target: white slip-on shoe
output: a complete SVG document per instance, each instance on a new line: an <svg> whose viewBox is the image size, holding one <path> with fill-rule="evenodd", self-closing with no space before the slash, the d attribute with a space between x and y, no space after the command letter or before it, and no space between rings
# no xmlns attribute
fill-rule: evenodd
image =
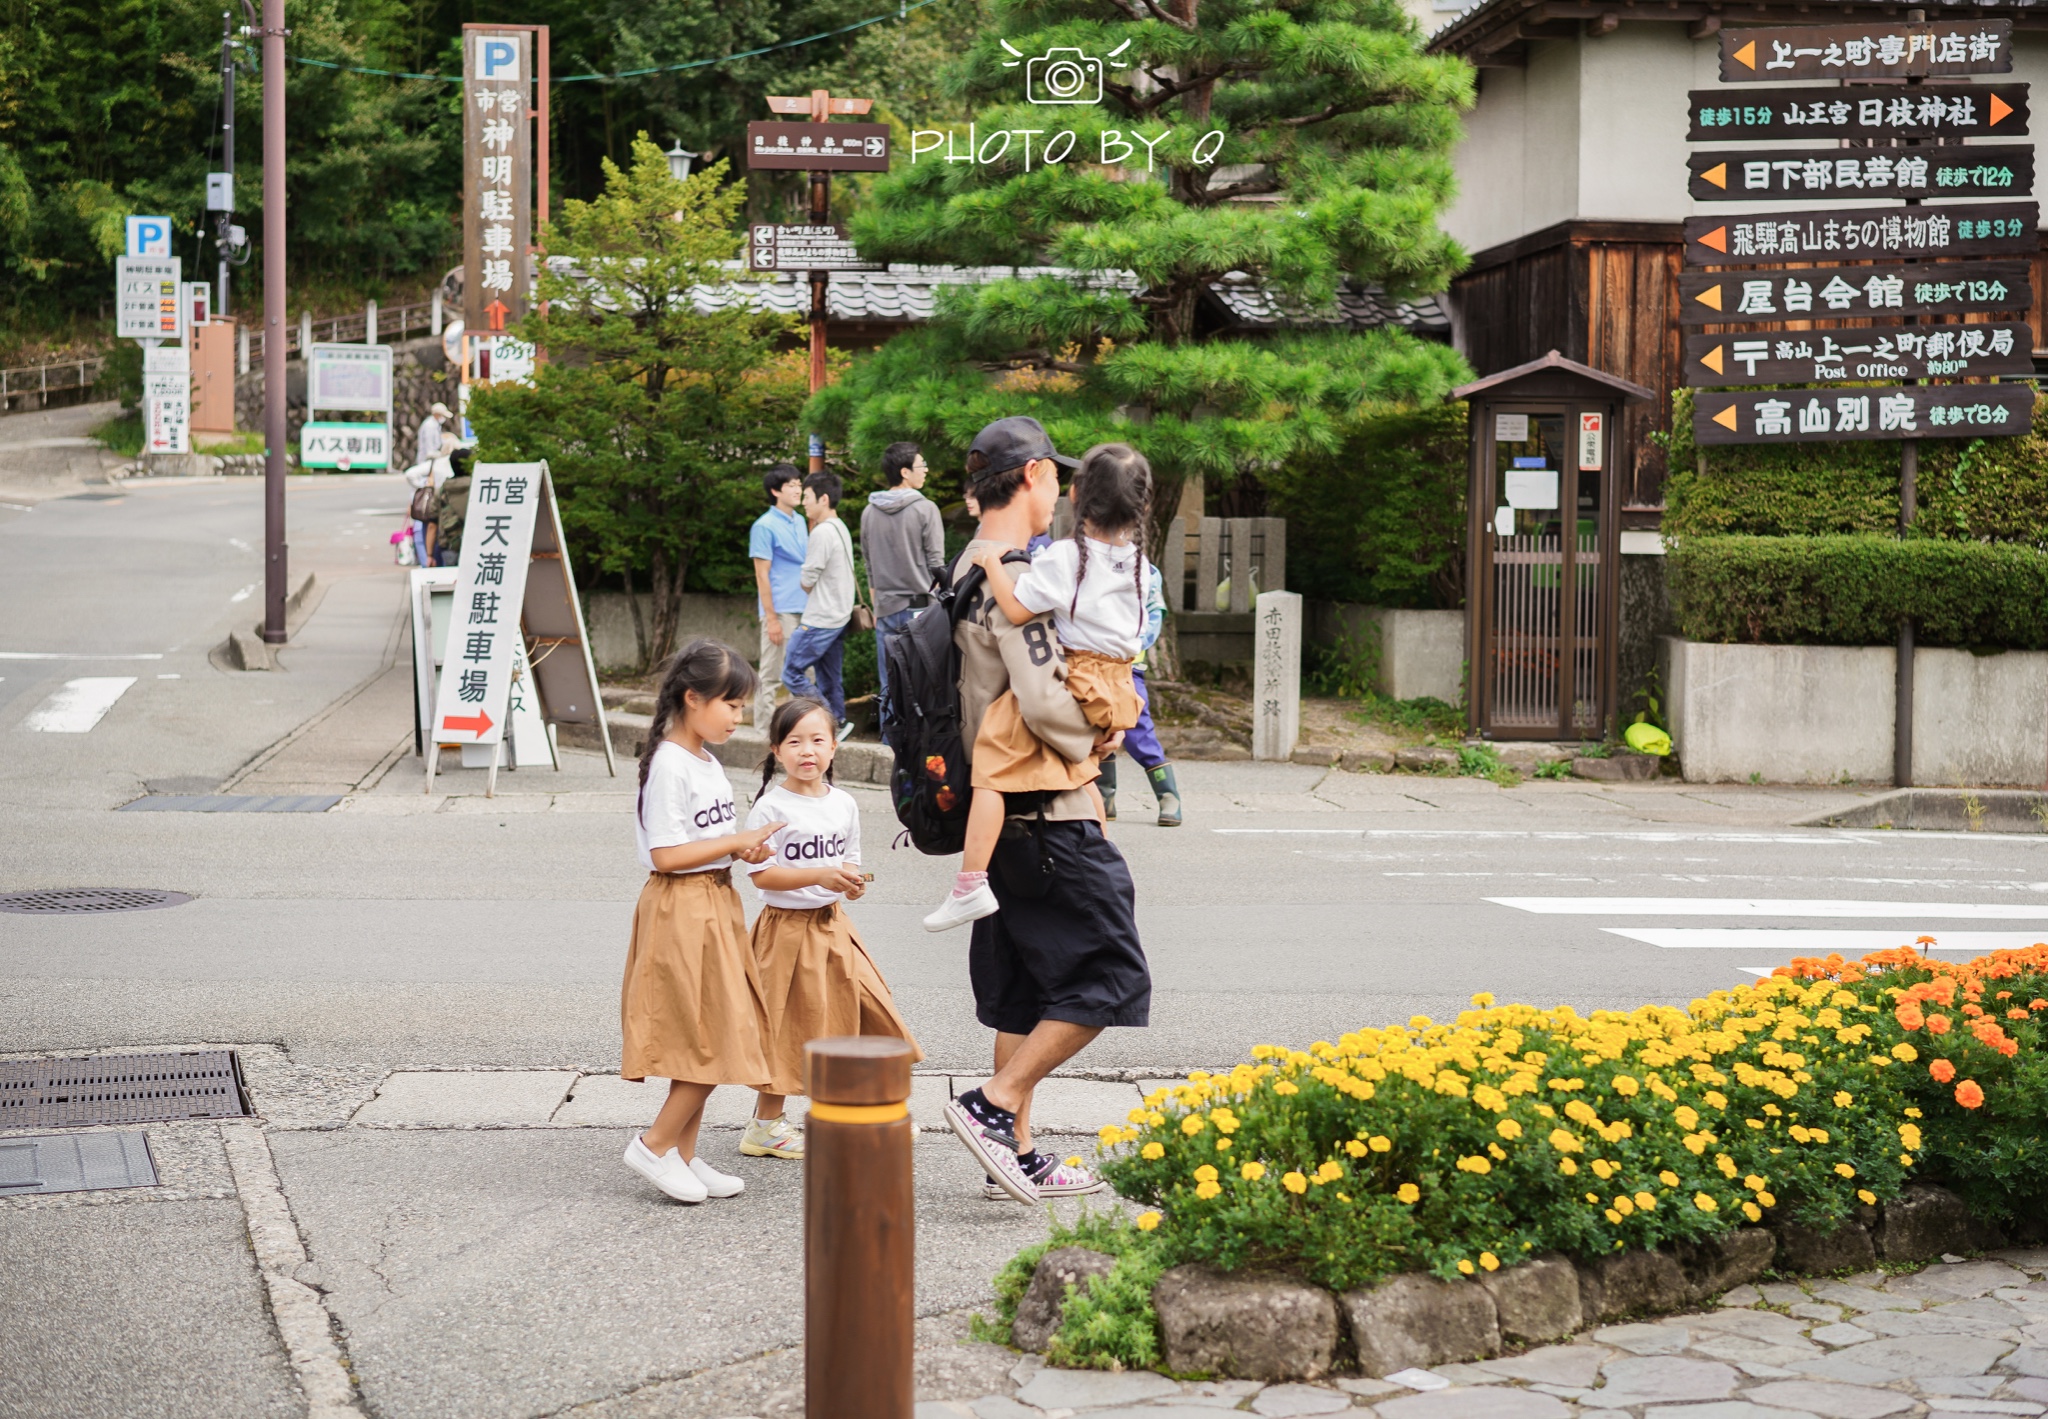
<svg viewBox="0 0 2048 1419"><path fill-rule="evenodd" d="M941 932L995 913L999 910L999 905L991 888L984 881L964 897L950 892L937 910L925 917L923 923L928 932Z"/></svg>
<svg viewBox="0 0 2048 1419"><path fill-rule="evenodd" d="M1036 1187L1023 1172L1014 1149L1014 1140L991 1130L975 1119L971 1112L956 1099L945 1105L944 1114L950 1128L980 1161L987 1174L1008 1197L1028 1205L1036 1204L1038 1197Z"/></svg>
<svg viewBox="0 0 2048 1419"><path fill-rule="evenodd" d="M721 1172L700 1157L688 1160L687 1167L703 1186L710 1198L725 1198L739 1195L744 1190L745 1182L742 1178Z"/></svg>
<svg viewBox="0 0 2048 1419"><path fill-rule="evenodd" d="M701 1203L709 1194L704 1184L672 1148L664 1155L654 1155L637 1134L628 1145L622 1161L673 1200L690 1204Z"/></svg>

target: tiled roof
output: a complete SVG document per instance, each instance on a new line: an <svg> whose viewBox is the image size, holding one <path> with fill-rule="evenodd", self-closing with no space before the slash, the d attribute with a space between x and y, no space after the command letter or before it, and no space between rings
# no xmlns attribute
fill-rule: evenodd
<svg viewBox="0 0 2048 1419"><path fill-rule="evenodd" d="M835 271L828 286L827 308L830 319L911 324L932 319L943 287L975 285L1003 279L1047 276L1089 281L1099 287L1137 292L1139 279L1131 272L1084 273L1067 268L994 266L980 267L892 264L882 271ZM1391 324L1430 334L1447 335L1451 325L1440 297L1393 303L1372 285L1348 285L1339 292L1335 309L1319 311L1298 309L1244 273L1232 272L1209 286L1209 293L1233 326L1245 329L1310 328L1371 328ZM692 294L697 308L706 313L745 304L805 317L810 313L810 284L804 272L763 273L763 279L697 287ZM570 264L557 258L556 271L565 271Z"/></svg>

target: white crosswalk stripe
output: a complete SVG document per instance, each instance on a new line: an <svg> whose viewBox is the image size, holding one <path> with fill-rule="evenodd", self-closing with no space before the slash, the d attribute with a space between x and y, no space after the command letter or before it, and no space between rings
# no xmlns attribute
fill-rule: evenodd
<svg viewBox="0 0 2048 1419"><path fill-rule="evenodd" d="M68 681L30 714L23 724L26 730L50 733L85 733L91 731L137 679L132 676L86 677Z"/></svg>
<svg viewBox="0 0 2048 1419"><path fill-rule="evenodd" d="M1604 927L1602 932L1667 949L1739 949L1791 956L1824 956L1835 952L1847 957L1919 944L1921 949L1979 954L2000 950L2025 950L2048 936L2048 932L1986 931L1926 932L1914 928L1843 930L1776 928L1704 928ZM1921 935L1933 936L1932 945L1917 943Z"/></svg>
<svg viewBox="0 0 2048 1419"><path fill-rule="evenodd" d="M1488 901L1531 913L1546 914L1615 916L1686 916L1922 920L2048 920L2048 902L1966 903L1886 901L1850 899L1765 899L1696 897L1488 897Z"/></svg>

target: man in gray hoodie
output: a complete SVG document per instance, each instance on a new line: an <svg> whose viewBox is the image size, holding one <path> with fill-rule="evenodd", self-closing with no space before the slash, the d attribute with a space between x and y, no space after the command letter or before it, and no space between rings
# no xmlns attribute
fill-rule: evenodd
<svg viewBox="0 0 2048 1419"><path fill-rule="evenodd" d="M917 443L896 441L884 451L882 462L882 490L871 495L861 516L861 548L873 601L878 668L883 696L887 691L887 649L890 638L903 631L918 611L928 606L936 577L945 564L944 535L938 507L920 493L929 471Z"/></svg>

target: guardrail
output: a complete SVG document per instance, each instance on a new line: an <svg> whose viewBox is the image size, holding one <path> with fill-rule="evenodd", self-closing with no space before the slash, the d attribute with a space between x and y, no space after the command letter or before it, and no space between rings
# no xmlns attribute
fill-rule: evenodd
<svg viewBox="0 0 2048 1419"><path fill-rule="evenodd" d="M104 367L104 357L89 357L81 359L13 369L0 369L0 412L11 412L17 399L26 407L40 407L52 392L88 389L97 382Z"/></svg>

